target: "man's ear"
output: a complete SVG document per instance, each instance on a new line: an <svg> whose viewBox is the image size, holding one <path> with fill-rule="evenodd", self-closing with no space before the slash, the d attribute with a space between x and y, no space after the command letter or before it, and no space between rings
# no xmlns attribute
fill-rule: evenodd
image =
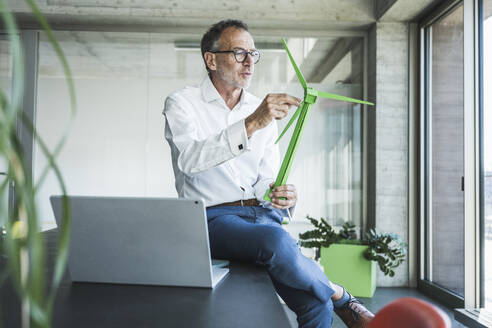
<svg viewBox="0 0 492 328"><path fill-rule="evenodd" d="M209 70L214 71L217 69L216 62L216 58L214 54L210 52L205 52L204 57L206 64L209 69Z"/></svg>

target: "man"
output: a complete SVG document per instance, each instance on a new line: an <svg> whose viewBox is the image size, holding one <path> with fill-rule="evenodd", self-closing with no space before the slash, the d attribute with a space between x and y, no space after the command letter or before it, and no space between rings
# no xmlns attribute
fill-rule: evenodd
<svg viewBox="0 0 492 328"><path fill-rule="evenodd" d="M279 295L295 313L300 327L331 327L334 310L349 327L366 327L373 315L342 287L332 283L314 262L301 254L298 244L281 226L282 220L295 205L297 200L296 187L290 184L277 187L271 193L272 200L269 205L262 200L267 188L272 185L279 168L279 149L274 143L278 133L275 120L284 118L292 106L300 106L301 99L285 94L269 94L262 101L245 91L249 85L256 64L260 57L245 23L235 20L226 20L214 24L204 35L201 42L201 50L208 74L199 87L188 87L174 92L166 98L164 113L166 120L165 136L171 148L177 190L180 197L201 197L206 204L211 253L214 258L248 261L265 266Z"/></svg>

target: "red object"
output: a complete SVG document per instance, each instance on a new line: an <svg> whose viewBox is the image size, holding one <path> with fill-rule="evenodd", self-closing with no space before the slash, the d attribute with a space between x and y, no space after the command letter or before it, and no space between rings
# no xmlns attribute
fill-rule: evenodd
<svg viewBox="0 0 492 328"><path fill-rule="evenodd" d="M445 312L433 305L425 301L410 297L406 297L395 300L384 307L378 312L370 323L368 328L451 328L451 322L448 316Z"/></svg>

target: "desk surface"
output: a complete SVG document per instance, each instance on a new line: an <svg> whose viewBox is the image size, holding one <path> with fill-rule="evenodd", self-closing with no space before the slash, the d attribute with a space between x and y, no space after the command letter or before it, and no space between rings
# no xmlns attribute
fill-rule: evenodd
<svg viewBox="0 0 492 328"><path fill-rule="evenodd" d="M92 327L118 328L131 327L259 327L290 327L287 317L276 295L270 279L264 268L237 262L231 262L229 275L215 289L129 285L78 283L72 283L67 273L58 291L53 318L53 327L67 328ZM0 291L1 311L0 318L7 327L20 327L19 303L10 285L5 284ZM49 255L53 254L56 247L56 229L45 233ZM47 273L51 274L52 256L49 256Z"/></svg>

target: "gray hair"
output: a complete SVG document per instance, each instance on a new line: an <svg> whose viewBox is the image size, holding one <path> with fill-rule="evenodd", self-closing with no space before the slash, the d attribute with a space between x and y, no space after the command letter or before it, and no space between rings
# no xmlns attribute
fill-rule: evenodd
<svg viewBox="0 0 492 328"><path fill-rule="evenodd" d="M224 30L230 27L234 27L237 29L242 29L248 31L248 25L240 20L226 19L212 25L203 36L201 40L201 51L207 71L210 71L205 61L204 55L206 52L218 50L218 42Z"/></svg>

